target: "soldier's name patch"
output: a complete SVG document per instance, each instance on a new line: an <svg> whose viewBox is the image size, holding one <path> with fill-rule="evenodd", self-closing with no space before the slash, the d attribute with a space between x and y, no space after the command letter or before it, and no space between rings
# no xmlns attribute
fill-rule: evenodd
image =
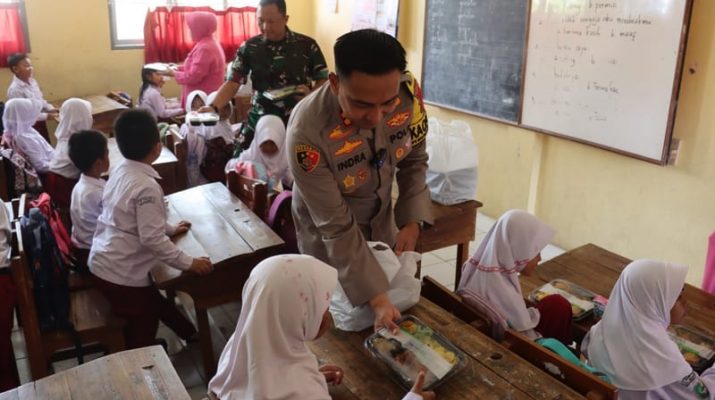
<svg viewBox="0 0 715 400"><path fill-rule="evenodd" d="M320 152L316 149L311 146L303 144L297 144L295 147L296 158L297 162L304 171L308 172L312 172L317 166L320 160Z"/></svg>
<svg viewBox="0 0 715 400"><path fill-rule="evenodd" d="M389 119L388 118L387 125L390 127L398 127L406 123L409 118L410 114L409 111L404 111L406 112L401 112L396 114Z"/></svg>
<svg viewBox="0 0 715 400"><path fill-rule="evenodd" d="M346 140L342 146L335 152L335 156L339 156L346 155L351 153L360 146L363 142L363 141L358 139L354 141Z"/></svg>
<svg viewBox="0 0 715 400"><path fill-rule="evenodd" d="M337 164L337 167L338 171L343 171L343 170L351 168L366 160L367 159L365 153L361 153L359 154L342 161Z"/></svg>

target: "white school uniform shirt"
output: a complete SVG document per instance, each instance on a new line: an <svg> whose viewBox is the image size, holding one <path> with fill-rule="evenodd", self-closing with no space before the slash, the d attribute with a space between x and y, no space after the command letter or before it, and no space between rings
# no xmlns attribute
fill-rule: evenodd
<svg viewBox="0 0 715 400"><path fill-rule="evenodd" d="M59 115L59 124L55 132L57 140L57 144L50 162L50 170L55 173L70 179L76 179L80 176L80 172L69 157L69 140L72 135L82 130L86 130L92 127L93 121L91 103L85 100L77 98L70 98L64 102L60 108Z"/></svg>
<svg viewBox="0 0 715 400"><path fill-rule="evenodd" d="M541 335L534 330L540 319L540 312L532 307L526 307L519 280L519 274L530 260L537 256L540 252L551 240L555 233L553 229L534 216L522 210L510 210L503 214L489 231L477 250L463 266L461 279L458 285L458 290L468 289L491 303L507 321L510 327L521 332L532 339L538 339Z"/></svg>
<svg viewBox="0 0 715 400"><path fill-rule="evenodd" d="M7 99L18 98L37 99L42 105L42 111L37 120L42 121L47 120L47 111L53 111L54 107L44 99L43 94L37 82L34 78L30 77L29 82L25 82L13 75L13 78L7 90Z"/></svg>
<svg viewBox="0 0 715 400"><path fill-rule="evenodd" d="M15 98L9 100L6 104L3 116L3 122L5 130L3 140L9 143L12 148L20 153L33 167L37 172L42 173L46 172L49 168L49 164L52 157L53 149L50 145L32 126L35 122L40 112L40 103L34 99Z"/></svg>
<svg viewBox="0 0 715 400"><path fill-rule="evenodd" d="M194 258L186 254L173 244L168 236L176 228L167 224L163 192L156 180L160 178L157 172L149 165L134 160L125 160L111 171L102 199L103 209L97 223L88 263L92 273L102 279L118 285L136 287L145 287L151 284L149 272L159 260L177 269L188 270Z"/></svg>
<svg viewBox="0 0 715 400"><path fill-rule="evenodd" d="M10 264L11 250L11 240L12 236L10 223L11 223L7 209L4 202L0 201L0 269L8 268Z"/></svg>
<svg viewBox="0 0 715 400"><path fill-rule="evenodd" d="M152 113L155 118L170 118L181 114L185 111L179 106L172 108L167 108L166 101L156 86L150 85L145 90L141 99L140 106Z"/></svg>
<svg viewBox="0 0 715 400"><path fill-rule="evenodd" d="M106 183L103 179L98 179L82 174L78 182L73 189L71 196L70 214L72 222L71 242L77 248L89 250L91 247L98 219L102 211L102 199L103 193Z"/></svg>

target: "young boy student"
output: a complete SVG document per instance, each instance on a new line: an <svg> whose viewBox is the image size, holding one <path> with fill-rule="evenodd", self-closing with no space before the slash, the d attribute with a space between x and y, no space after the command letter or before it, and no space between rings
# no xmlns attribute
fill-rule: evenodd
<svg viewBox="0 0 715 400"><path fill-rule="evenodd" d="M109 169L109 161L107 140L101 132L94 130L82 130L69 137L68 146L69 157L74 165L81 173L79 180L72 191L71 196L70 214L72 222L72 228L71 239L75 254L81 264L86 266L98 219L102 211L102 197L106 181L101 179L101 175Z"/></svg>
<svg viewBox="0 0 715 400"><path fill-rule="evenodd" d="M711 367L699 376L686 361L675 342L670 339L667 331L668 325L679 323L685 316L686 304L682 297L687 271L687 266L649 260L636 260L629 264L622 272L612 291L602 319L592 328L583 340L581 349L594 367L606 373L613 383L619 390L619 399L629 400L670 399L715 399L715 367Z"/></svg>
<svg viewBox="0 0 715 400"><path fill-rule="evenodd" d="M8 56L8 66L14 75L13 79L7 90L7 99L22 98L37 100L41 105L41 112L33 123L34 127L40 134L43 138L49 142L49 135L46 123L48 116L56 116L57 112L56 108L44 99L43 94L37 82L33 77L34 68L28 55L24 53L16 53Z"/></svg>
<svg viewBox="0 0 715 400"><path fill-rule="evenodd" d="M540 253L555 235L553 229L529 213L519 210L510 210L500 217L484 238L477 250L463 266L463 273L458 286L458 292L466 297L471 294L478 296L490 303L507 322L510 327L533 339L544 337L557 339L566 345L571 345L571 323L572 313L570 304L566 299L558 295L547 296L534 308L527 308L524 299L519 281L519 274L529 275L534 272L540 260Z"/></svg>
<svg viewBox="0 0 715 400"><path fill-rule="evenodd" d="M163 192L156 180L160 175L150 166L159 156L162 150L158 128L152 115L143 110L129 110L121 114L115 123L115 134L118 147L125 160L113 169L104 191L102 212L98 220L89 258L89 268L95 279L95 285L108 299L114 313L127 320L126 339L128 348L136 348L154 344L159 319L186 341L195 339L196 331L192 324L165 298L151 282L149 272L159 260L175 268L199 274L209 273L213 267L208 257L193 258L182 251L171 242L169 236L186 232L191 226L184 220L174 227L167 223Z"/></svg>
<svg viewBox="0 0 715 400"><path fill-rule="evenodd" d="M236 399L329 400L328 384L339 385L343 377L343 369L332 365L319 366L315 355L308 349L306 342L318 339L332 327L328 307L333 293L337 285L337 270L309 255L279 255L264 260L253 269L243 289L240 317L235 331L230 338L220 357L217 372L208 385L210 399L232 400ZM423 392L421 388L425 373L420 373L413 388L402 400L434 400L434 392Z"/></svg>

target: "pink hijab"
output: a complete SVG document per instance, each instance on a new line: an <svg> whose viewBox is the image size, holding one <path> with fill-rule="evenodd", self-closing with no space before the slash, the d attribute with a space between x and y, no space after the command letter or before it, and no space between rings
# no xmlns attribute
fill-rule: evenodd
<svg viewBox="0 0 715 400"><path fill-rule="evenodd" d="M193 12L187 16L187 24L191 32L192 40L196 42L204 38L209 37L216 31L217 25L217 20L214 14L207 12Z"/></svg>

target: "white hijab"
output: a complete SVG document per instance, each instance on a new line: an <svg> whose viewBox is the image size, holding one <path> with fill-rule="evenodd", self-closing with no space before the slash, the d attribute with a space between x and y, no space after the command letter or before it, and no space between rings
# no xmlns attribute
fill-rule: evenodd
<svg viewBox="0 0 715 400"><path fill-rule="evenodd" d="M91 129L93 123L91 103L85 100L77 98L70 98L63 103L59 111L59 123L55 135L58 141L69 140L71 135L81 130Z"/></svg>
<svg viewBox="0 0 715 400"><path fill-rule="evenodd" d="M40 135L33 127L40 115L43 106L42 102L34 99L18 98L14 98L7 101L2 118L4 127L3 140L13 148L13 141L15 136L27 134L33 132Z"/></svg>
<svg viewBox="0 0 715 400"><path fill-rule="evenodd" d="M590 329L587 352L591 364L608 375L616 387L626 390L643 391L660 388L680 380L691 373L692 369L668 335L666 330L670 323L670 312L685 285L687 266L649 260L636 260L629 264L622 272L612 291L602 319Z"/></svg>
<svg viewBox="0 0 715 400"><path fill-rule="evenodd" d="M204 136L205 140L211 140L215 138L219 137L223 138L226 144L230 144L234 142L235 136L232 130L228 119L220 119L215 126L203 126ZM207 104L211 104L215 99L218 93L219 92L215 91L208 95L207 100ZM233 107L229 101L229 105L231 108L231 114L233 111Z"/></svg>
<svg viewBox="0 0 715 400"><path fill-rule="evenodd" d="M258 120L255 131L255 136L248 149L242 152L239 156L238 161L248 161L261 163L266 169L269 175L279 180L288 172L289 166L285 143L286 137L286 128L281 118L273 115L265 115ZM270 157L264 155L260 149L260 145L270 140L275 143L279 150L274 156Z"/></svg>
<svg viewBox="0 0 715 400"><path fill-rule="evenodd" d="M93 123L91 103L85 100L77 98L70 98L63 103L59 111L59 123L55 135L58 141L50 163L50 170L68 178L75 179L79 177L80 172L69 158L69 139L74 133L91 128Z"/></svg>
<svg viewBox="0 0 715 400"><path fill-rule="evenodd" d="M204 105L208 105L207 96L205 92L201 90L195 90L191 92L190 92L187 97L185 106L185 110L187 114L194 110L191 109L191 105L195 97L197 97L197 96L203 100L204 104ZM188 119L186 121L188 124Z"/></svg>
<svg viewBox="0 0 715 400"><path fill-rule="evenodd" d="M304 342L316 339L323 316L337 284L337 270L308 255L281 255L265 259L254 268L243 289L241 313L235 332L230 338L220 357L217 373L207 387L221 399L330 399L325 378L319 371L317 360Z"/></svg>
<svg viewBox="0 0 715 400"><path fill-rule="evenodd" d="M500 217L490 230L473 256L464 264L462 276L457 290L468 289L481 296L491 303L508 322L513 329L523 332L535 328L538 324L540 316L538 310L526 307L518 277L519 272L550 242L554 235L554 230L531 214L520 210L510 210Z"/></svg>

